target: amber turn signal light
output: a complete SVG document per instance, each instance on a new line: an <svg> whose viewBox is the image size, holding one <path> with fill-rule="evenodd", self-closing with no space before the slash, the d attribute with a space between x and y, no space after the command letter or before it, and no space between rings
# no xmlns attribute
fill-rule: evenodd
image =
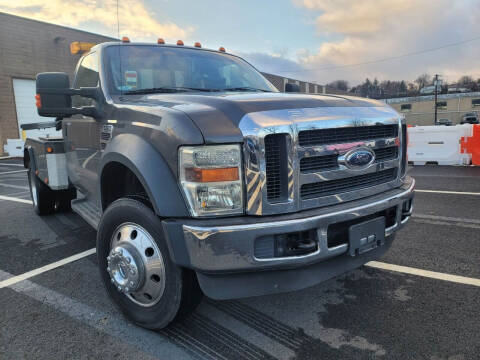
<svg viewBox="0 0 480 360"><path fill-rule="evenodd" d="M36 102L36 106L37 108L41 108L42 107L41 98L39 94L36 94L35 97Z"/></svg>
<svg viewBox="0 0 480 360"><path fill-rule="evenodd" d="M185 176L187 181L204 183L205 182L211 182L234 181L239 180L239 172L237 167L232 167L228 168L221 168L209 169L191 168L185 169Z"/></svg>

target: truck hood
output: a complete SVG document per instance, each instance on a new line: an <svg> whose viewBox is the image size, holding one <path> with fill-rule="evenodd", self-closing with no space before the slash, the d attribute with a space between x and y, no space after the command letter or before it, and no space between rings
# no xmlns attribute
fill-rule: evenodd
<svg viewBox="0 0 480 360"><path fill-rule="evenodd" d="M184 94L157 94L141 96L137 100L141 103L146 103L150 106L154 105L165 106L184 112L195 124L201 132L206 143L234 143L243 141L243 136L238 126L241 120L246 114L273 110L300 109L330 107L385 107L385 104L375 100L353 97L330 95L319 95L272 93L230 93Z"/></svg>

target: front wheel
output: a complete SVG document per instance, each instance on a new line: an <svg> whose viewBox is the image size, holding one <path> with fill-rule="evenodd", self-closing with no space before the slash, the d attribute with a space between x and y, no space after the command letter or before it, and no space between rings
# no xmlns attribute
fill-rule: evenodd
<svg viewBox="0 0 480 360"><path fill-rule="evenodd" d="M149 207L138 201L131 199L120 199L111 204L105 212L100 221L97 238L97 253L101 276L107 291L112 300L128 318L138 325L150 329L160 329L166 326L177 317L191 312L201 300L202 295L193 272L177 267L171 260L160 220Z"/></svg>

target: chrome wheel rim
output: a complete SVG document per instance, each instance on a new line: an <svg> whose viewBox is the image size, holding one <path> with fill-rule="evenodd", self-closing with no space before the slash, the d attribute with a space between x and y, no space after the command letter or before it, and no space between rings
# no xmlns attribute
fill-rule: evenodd
<svg viewBox="0 0 480 360"><path fill-rule="evenodd" d="M129 300L141 306L147 307L155 305L161 298L165 289L165 268L162 255L156 243L151 235L142 227L137 224L131 223L122 223L114 232L110 242L110 249L107 259L107 272L109 273L111 282L119 292L123 293Z"/></svg>
<svg viewBox="0 0 480 360"><path fill-rule="evenodd" d="M32 200L35 207L36 207L38 203L37 196L37 189L35 180L35 176L32 170L30 170L30 184L32 195Z"/></svg>

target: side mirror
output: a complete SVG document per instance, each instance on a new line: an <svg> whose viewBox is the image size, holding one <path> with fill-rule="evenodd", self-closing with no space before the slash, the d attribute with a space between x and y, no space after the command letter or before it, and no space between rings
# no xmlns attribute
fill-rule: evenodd
<svg viewBox="0 0 480 360"><path fill-rule="evenodd" d="M81 114L93 117L96 113L95 107L72 108L71 95L78 95L96 99L98 94L98 88L89 88L71 89L70 86L68 74L57 72L51 72L47 73L39 73L36 78L36 99L37 111L40 116L64 118L76 114Z"/></svg>
<svg viewBox="0 0 480 360"><path fill-rule="evenodd" d="M64 93L70 89L69 77L66 73L52 72L50 73L39 73L36 78L37 108L38 113L40 116L51 117L61 117L66 114L61 112L64 109L71 109L71 96ZM51 90L56 92L54 94L44 90ZM38 98L38 97L40 97L40 102Z"/></svg>
<svg viewBox="0 0 480 360"><path fill-rule="evenodd" d="M299 93L300 91L300 86L298 84L292 83L286 83L285 86L285 92L290 92Z"/></svg>

